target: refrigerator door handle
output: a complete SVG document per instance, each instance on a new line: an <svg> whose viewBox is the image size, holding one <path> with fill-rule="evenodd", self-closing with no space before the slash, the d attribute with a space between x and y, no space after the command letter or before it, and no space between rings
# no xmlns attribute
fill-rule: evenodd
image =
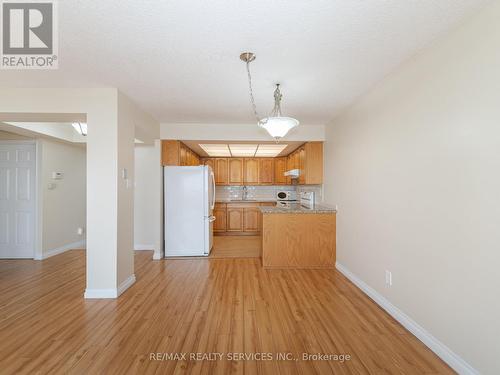
<svg viewBox="0 0 500 375"><path fill-rule="evenodd" d="M211 169L211 174L212 186L213 190L212 193L213 193L211 205L211 209L213 210L215 206L215 177L213 172Z"/></svg>

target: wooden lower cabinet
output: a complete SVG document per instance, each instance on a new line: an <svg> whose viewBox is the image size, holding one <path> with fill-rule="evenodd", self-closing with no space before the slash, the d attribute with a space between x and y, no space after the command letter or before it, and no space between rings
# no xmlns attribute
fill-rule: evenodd
<svg viewBox="0 0 500 375"><path fill-rule="evenodd" d="M261 213L258 207L255 207L251 208L244 208L244 214L243 231L246 232L259 232L260 228L260 221Z"/></svg>
<svg viewBox="0 0 500 375"><path fill-rule="evenodd" d="M216 218L214 225L214 234L231 235L259 235L261 231L261 227L262 215L258 206L265 206L274 205L276 204L271 202L253 203L241 202L243 203L217 203L214 210L214 215Z"/></svg>
<svg viewBox="0 0 500 375"><path fill-rule="evenodd" d="M239 207L232 207L228 204L227 211L227 232L242 232L243 230L244 214L244 209Z"/></svg>
<svg viewBox="0 0 500 375"><path fill-rule="evenodd" d="M216 218L214 222L213 229L215 233L218 232L226 232L227 227L226 222L226 212L227 214L226 204L223 204L217 203L213 211L213 214Z"/></svg>

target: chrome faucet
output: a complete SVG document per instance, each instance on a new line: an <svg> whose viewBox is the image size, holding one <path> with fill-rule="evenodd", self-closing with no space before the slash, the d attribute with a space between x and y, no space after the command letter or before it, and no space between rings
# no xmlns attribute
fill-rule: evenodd
<svg viewBox="0 0 500 375"><path fill-rule="evenodd" d="M247 186L243 186L243 191L242 200L247 200L248 196L248 191Z"/></svg>

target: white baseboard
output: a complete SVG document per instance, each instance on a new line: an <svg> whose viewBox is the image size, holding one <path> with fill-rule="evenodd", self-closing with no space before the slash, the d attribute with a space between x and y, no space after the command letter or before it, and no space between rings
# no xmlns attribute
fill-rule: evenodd
<svg viewBox="0 0 500 375"><path fill-rule="evenodd" d="M76 242L67 244L57 248L46 251L44 251L41 255L37 254L34 259L37 260L42 260L62 253L69 250L77 249L81 249L86 247L86 242L85 240L81 240Z"/></svg>
<svg viewBox="0 0 500 375"><path fill-rule="evenodd" d="M113 299L118 297L132 285L137 281L134 273L125 280L115 289L86 289L84 295L84 299Z"/></svg>
<svg viewBox="0 0 500 375"><path fill-rule="evenodd" d="M472 367L464 360L408 316L379 293L351 272L344 266L337 262L336 265L337 270L339 271L380 306L388 313L421 341L430 349L459 374L476 375L480 373Z"/></svg>
<svg viewBox="0 0 500 375"><path fill-rule="evenodd" d="M84 294L84 298L87 299L104 299L117 298L117 289L86 289Z"/></svg>
<svg viewBox="0 0 500 375"><path fill-rule="evenodd" d="M155 251L153 255L153 260L159 260L163 259L162 253L161 252L157 252Z"/></svg>
<svg viewBox="0 0 500 375"><path fill-rule="evenodd" d="M137 251L154 250L154 245L142 244L134 244L134 250Z"/></svg>
<svg viewBox="0 0 500 375"><path fill-rule="evenodd" d="M119 296L137 281L136 280L135 274L132 274L118 286L117 291L117 296Z"/></svg>

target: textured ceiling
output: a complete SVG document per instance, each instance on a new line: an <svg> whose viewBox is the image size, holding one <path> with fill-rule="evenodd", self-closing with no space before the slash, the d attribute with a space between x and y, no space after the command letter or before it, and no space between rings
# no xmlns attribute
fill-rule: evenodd
<svg viewBox="0 0 500 375"><path fill-rule="evenodd" d="M254 0L250 1L206 0L159 1L155 0L65 0L59 2L59 69L55 71L0 71L0 86L33 87L117 87L162 122L193 122L248 123L253 121L249 102L244 64L238 58L240 52L248 50L257 53L257 60L252 64L257 105L262 116L267 114L273 106L273 86L277 81L282 84L284 114L298 118L302 124L323 124L398 65L489 0L309 0Z"/></svg>

